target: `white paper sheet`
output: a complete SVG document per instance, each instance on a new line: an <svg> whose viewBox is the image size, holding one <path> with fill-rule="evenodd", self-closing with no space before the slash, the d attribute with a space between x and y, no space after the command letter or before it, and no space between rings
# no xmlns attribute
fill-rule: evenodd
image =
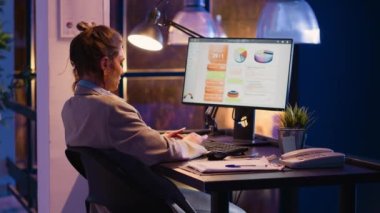
<svg viewBox="0 0 380 213"><path fill-rule="evenodd" d="M256 158L234 159L227 159L219 161L194 160L188 162L185 166L190 169L203 173L228 172L243 171L249 171L272 170L282 170L285 166L274 163L269 162L265 156L260 158Z"/></svg>

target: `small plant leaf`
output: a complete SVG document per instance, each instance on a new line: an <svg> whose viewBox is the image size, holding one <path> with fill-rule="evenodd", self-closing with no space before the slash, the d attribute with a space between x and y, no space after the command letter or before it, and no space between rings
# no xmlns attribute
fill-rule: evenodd
<svg viewBox="0 0 380 213"><path fill-rule="evenodd" d="M299 107L297 103L293 106L292 107L289 103L283 112L283 113L280 118L281 127L288 128L308 129L314 122L314 119L313 112L310 112L308 108L303 106Z"/></svg>

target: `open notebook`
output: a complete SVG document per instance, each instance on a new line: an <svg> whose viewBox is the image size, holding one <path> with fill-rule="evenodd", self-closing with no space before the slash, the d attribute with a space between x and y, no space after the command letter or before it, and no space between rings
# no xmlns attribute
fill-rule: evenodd
<svg viewBox="0 0 380 213"><path fill-rule="evenodd" d="M258 158L248 158L240 159L242 158L235 159L237 158L231 158L223 160L218 161L196 160L190 161L182 168L186 170L190 170L201 173L224 173L244 171L262 171L267 170L265 171L271 170L275 171L277 170L281 170L285 167L279 164L270 162L267 158L263 156L264 157Z"/></svg>

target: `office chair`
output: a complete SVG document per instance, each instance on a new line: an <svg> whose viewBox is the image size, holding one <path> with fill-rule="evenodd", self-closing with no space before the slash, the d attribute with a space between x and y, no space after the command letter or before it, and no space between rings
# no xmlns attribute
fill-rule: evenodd
<svg viewBox="0 0 380 213"><path fill-rule="evenodd" d="M195 212L183 195L175 185L167 179L154 173L150 168L134 157L114 150L102 150L86 147L68 147L65 151L66 156L74 168L84 177L88 180L89 193L85 203L87 212L90 212L90 203L94 203L106 207L111 213L126 212L175 212L178 207L183 211L191 213Z"/></svg>

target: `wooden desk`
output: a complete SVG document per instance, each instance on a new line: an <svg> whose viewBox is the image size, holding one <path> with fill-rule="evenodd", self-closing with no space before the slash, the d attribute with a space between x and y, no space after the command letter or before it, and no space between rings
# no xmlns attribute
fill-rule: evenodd
<svg viewBox="0 0 380 213"><path fill-rule="evenodd" d="M229 196L232 191L238 190L278 188L285 191L303 186L334 185L341 185L340 202L340 211L346 213L355 212L356 204L356 184L366 182L380 182L380 166L353 159L347 158L346 163L343 168L289 170L270 172L257 172L233 174L207 175L199 175L184 170L180 168L186 162L167 163L160 165L157 169L161 174L205 192L211 194L211 208L213 213L221 213L228 212L228 206ZM262 146L260 147L253 147L251 151L256 151L263 155L274 154L278 154L278 148L271 146ZM287 212L287 209L282 208L282 212Z"/></svg>

